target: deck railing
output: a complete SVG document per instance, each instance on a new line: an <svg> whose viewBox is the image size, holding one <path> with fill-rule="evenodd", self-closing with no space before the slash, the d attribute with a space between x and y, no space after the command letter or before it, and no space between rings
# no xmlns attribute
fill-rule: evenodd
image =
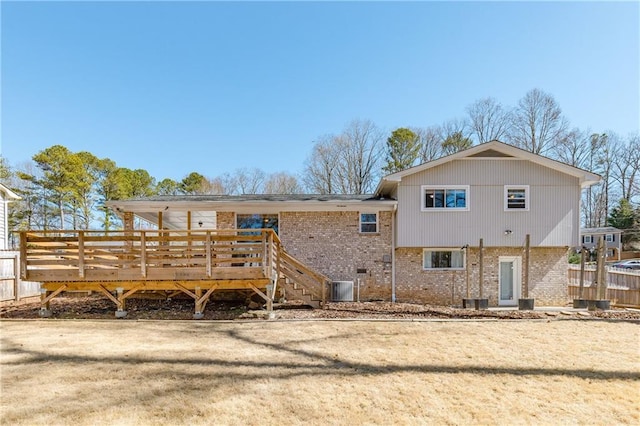
<svg viewBox="0 0 640 426"><path fill-rule="evenodd" d="M21 275L23 279L44 282L71 282L205 280L270 280L276 284L279 277L286 277L315 293L319 299L326 300L325 288L327 279L287 253L276 233L272 229L230 230L142 230L104 231L61 230L55 231L24 231L20 233L21 263Z"/></svg>

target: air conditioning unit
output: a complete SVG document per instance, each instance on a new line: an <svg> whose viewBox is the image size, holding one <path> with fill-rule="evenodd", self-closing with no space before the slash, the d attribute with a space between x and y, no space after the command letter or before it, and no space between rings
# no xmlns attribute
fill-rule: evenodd
<svg viewBox="0 0 640 426"><path fill-rule="evenodd" d="M354 286L354 281L333 281L332 284L332 301L341 302L352 302L354 299L354 294L353 290Z"/></svg>

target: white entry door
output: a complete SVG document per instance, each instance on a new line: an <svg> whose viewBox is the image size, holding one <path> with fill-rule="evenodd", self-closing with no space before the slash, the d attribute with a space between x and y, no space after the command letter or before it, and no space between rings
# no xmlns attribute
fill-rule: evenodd
<svg viewBox="0 0 640 426"><path fill-rule="evenodd" d="M500 306L516 306L520 297L521 279L521 257L501 257L499 259L499 298L498 302Z"/></svg>

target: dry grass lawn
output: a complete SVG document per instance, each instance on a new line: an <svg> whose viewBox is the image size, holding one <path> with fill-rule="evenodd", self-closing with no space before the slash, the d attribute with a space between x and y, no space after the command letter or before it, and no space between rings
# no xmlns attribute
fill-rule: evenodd
<svg viewBox="0 0 640 426"><path fill-rule="evenodd" d="M427 321L423 322L341 321L199 322L137 321L6 321L1 321L1 425L198 424L498 424L640 424L640 327L638 323L615 321Z"/></svg>

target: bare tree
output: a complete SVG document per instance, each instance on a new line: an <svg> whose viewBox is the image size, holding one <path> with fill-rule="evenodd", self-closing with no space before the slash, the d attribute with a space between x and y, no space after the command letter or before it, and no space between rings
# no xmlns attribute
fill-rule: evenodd
<svg viewBox="0 0 640 426"><path fill-rule="evenodd" d="M296 176L291 175L285 172L279 172L270 175L267 180L264 186L265 192L267 194L298 194L303 192Z"/></svg>
<svg viewBox="0 0 640 426"><path fill-rule="evenodd" d="M537 154L546 154L554 149L554 148L564 136L568 126L568 122L562 115L562 111L552 96L538 89L532 89L519 102L512 116L512 123L510 135L510 142L518 147Z"/></svg>
<svg viewBox="0 0 640 426"><path fill-rule="evenodd" d="M337 140L339 151L340 166L337 170L338 188L342 194L366 194L373 191L380 175L382 154L384 153L382 144L384 136L380 129L376 127L373 122L356 120L349 124Z"/></svg>
<svg viewBox="0 0 640 426"><path fill-rule="evenodd" d="M335 146L336 136L326 135L315 142L310 156L306 162L303 180L306 186L310 192L321 194L331 194L335 192L336 171L339 165L339 153Z"/></svg>
<svg viewBox="0 0 640 426"><path fill-rule="evenodd" d="M584 206L584 222L587 227L601 227L606 225L610 204L610 199L614 196L615 190L612 177L613 166L616 160L619 142L618 136L614 133L607 134L592 134L590 146L591 150L589 162L589 170L599 174L602 178L600 183L589 188L586 192Z"/></svg>
<svg viewBox="0 0 640 426"><path fill-rule="evenodd" d="M640 180L639 172L640 166L640 135L631 136L625 141L620 142L615 151L615 160L612 164L612 178L616 183L621 193L621 197L626 200L632 202L638 194L638 180Z"/></svg>
<svg viewBox="0 0 640 426"><path fill-rule="evenodd" d="M576 128L566 133L565 136L560 139L558 144L554 147L553 156L560 161L573 166L585 169L590 167L589 166L592 156L591 142L589 132L584 132L577 128Z"/></svg>
<svg viewBox="0 0 640 426"><path fill-rule="evenodd" d="M236 169L233 179L235 186L235 192L243 195L246 194L259 194L263 192L263 187L266 177L264 172L257 168L248 169L244 168Z"/></svg>
<svg viewBox="0 0 640 426"><path fill-rule="evenodd" d="M471 135L471 128L468 122L464 119L452 119L443 123L437 127L441 141L442 142L454 136L458 137L462 139L468 139Z"/></svg>
<svg viewBox="0 0 640 426"><path fill-rule="evenodd" d="M315 143L311 154L307 161L304 176L304 181L308 189L312 192L323 194L339 193L344 194L365 194L373 191L380 173L382 156L384 152L382 143L384 138L383 133L370 121L352 121L339 136L331 135L325 136Z"/></svg>
<svg viewBox="0 0 640 426"><path fill-rule="evenodd" d="M418 137L420 148L419 160L422 163L434 160L442 156L442 144L443 140L441 138L439 129L434 126L424 128L410 128Z"/></svg>
<svg viewBox="0 0 640 426"><path fill-rule="evenodd" d="M498 102L493 98L489 97L478 100L466 108L470 120L469 124L473 135L476 139L477 143L483 143L495 140L504 140L508 133L510 124L510 113Z"/></svg>

